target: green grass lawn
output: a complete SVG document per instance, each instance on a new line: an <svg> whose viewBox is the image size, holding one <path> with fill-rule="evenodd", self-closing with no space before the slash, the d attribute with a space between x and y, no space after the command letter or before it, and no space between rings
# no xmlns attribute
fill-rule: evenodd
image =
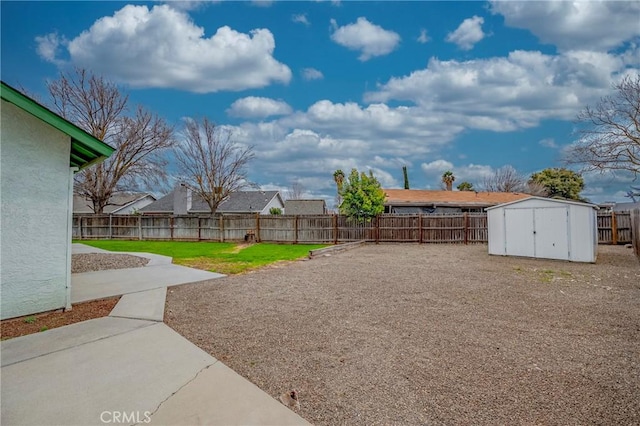
<svg viewBox="0 0 640 426"><path fill-rule="evenodd" d="M144 241L94 240L75 241L76 242L111 251L134 252L146 252L169 256L173 257L173 263L182 265L227 274L234 274L243 272L280 261L294 260L307 256L310 250L326 247L326 245L290 245L263 243L244 245L229 243L207 242Z"/></svg>

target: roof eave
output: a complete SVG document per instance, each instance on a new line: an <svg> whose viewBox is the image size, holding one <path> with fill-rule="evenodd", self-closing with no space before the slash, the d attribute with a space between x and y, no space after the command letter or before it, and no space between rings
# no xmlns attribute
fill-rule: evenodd
<svg viewBox="0 0 640 426"><path fill-rule="evenodd" d="M5 83L1 82L0 97L6 101L15 105L30 114L69 136L72 140L71 155L81 160L73 164L70 158L70 165L76 167L80 170L102 161L111 155L116 149L96 138L67 120ZM74 153L74 147L78 150Z"/></svg>

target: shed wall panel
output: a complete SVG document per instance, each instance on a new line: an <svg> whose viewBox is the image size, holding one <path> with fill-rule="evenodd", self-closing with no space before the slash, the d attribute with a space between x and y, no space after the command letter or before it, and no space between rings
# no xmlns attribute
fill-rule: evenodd
<svg viewBox="0 0 640 426"><path fill-rule="evenodd" d="M524 200L497 206L488 210L489 254L521 256L557 259L584 262L595 262L597 255L598 234L597 236L596 210L592 205L573 202L538 198L530 198Z"/></svg>
<svg viewBox="0 0 640 426"><path fill-rule="evenodd" d="M533 210L529 209L504 209L505 248L506 254L517 256L535 257L535 252L534 235L532 230L532 226L534 219Z"/></svg>

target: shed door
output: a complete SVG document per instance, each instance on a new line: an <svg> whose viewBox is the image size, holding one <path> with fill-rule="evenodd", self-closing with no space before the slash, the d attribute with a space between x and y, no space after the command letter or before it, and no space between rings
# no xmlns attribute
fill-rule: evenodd
<svg viewBox="0 0 640 426"><path fill-rule="evenodd" d="M552 208L538 208L534 209L535 251L535 257L549 258L554 259L569 259L568 215L568 211L566 207L554 207Z"/></svg>
<svg viewBox="0 0 640 426"><path fill-rule="evenodd" d="M504 208L505 232L505 254L510 255L531 257L535 257L534 222L534 210L530 209Z"/></svg>

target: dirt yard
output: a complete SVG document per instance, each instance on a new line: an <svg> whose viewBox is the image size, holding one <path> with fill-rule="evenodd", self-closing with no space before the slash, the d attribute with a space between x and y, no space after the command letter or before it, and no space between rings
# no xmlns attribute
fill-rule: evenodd
<svg viewBox="0 0 640 426"><path fill-rule="evenodd" d="M488 256L486 246L406 245L370 245L328 257L281 265L241 275L170 289L165 320L171 327L275 397L294 388L300 394L300 416L318 425L363 424L640 424L640 265L629 248L601 246L597 265Z"/></svg>

